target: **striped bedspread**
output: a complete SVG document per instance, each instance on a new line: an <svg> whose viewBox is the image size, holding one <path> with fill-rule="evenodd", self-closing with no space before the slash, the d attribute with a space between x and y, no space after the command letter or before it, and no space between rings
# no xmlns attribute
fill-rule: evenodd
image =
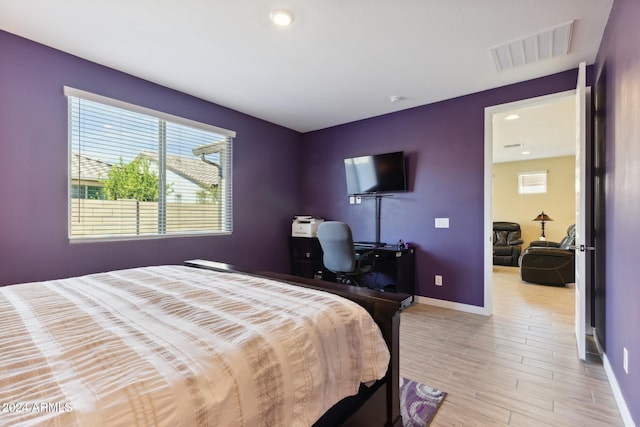
<svg viewBox="0 0 640 427"><path fill-rule="evenodd" d="M309 426L338 400L356 393L360 384L384 377L390 356L377 326L363 308L350 301L331 294L246 275L210 271L181 266L160 266L109 272L67 279L0 287L0 425L95 426Z"/></svg>

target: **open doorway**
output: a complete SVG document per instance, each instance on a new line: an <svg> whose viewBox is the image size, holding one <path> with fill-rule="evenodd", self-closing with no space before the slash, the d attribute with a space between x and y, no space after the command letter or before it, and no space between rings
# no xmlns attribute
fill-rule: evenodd
<svg viewBox="0 0 640 427"><path fill-rule="evenodd" d="M560 241L566 234L567 229L575 220L575 178L576 132L575 121L576 113L574 90L490 107L485 110L485 198L485 218L490 218L485 223L487 237L492 235L493 220L514 222L520 224L523 241L522 250L531 242L540 239L542 232L540 223L532 220L543 211L553 220L545 223L544 235L547 240ZM485 311L492 314L493 270L492 241L485 246ZM535 173L546 178L546 189L540 193L522 191L522 175Z"/></svg>
<svg viewBox="0 0 640 427"><path fill-rule="evenodd" d="M565 237L568 227L575 223L575 159L576 155L575 108L575 97L571 94L547 100L543 103L537 103L493 114L493 192L492 203L493 221L508 221L520 224L524 250L533 241L543 240L559 242ZM544 212L548 219L543 222L534 220Z"/></svg>

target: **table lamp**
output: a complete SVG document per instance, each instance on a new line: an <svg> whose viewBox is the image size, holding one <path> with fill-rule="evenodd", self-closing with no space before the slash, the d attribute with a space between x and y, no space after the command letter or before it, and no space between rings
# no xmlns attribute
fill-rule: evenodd
<svg viewBox="0 0 640 427"><path fill-rule="evenodd" d="M535 221L540 221L541 223L541 235L539 239L539 240L544 241L546 240L545 235L544 226L545 228L545 222L548 221L553 221L549 216L542 211L541 213L537 215L538 216L532 220Z"/></svg>

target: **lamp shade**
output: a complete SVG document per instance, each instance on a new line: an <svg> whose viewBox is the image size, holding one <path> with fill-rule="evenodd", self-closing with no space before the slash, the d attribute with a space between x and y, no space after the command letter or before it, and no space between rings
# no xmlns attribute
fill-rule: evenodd
<svg viewBox="0 0 640 427"><path fill-rule="evenodd" d="M542 211L541 213L537 215L537 217L532 220L534 221L553 221L549 216Z"/></svg>

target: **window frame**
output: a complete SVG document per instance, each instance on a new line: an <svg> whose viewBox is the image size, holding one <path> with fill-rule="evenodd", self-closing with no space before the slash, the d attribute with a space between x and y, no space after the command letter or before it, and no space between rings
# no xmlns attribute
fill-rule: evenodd
<svg viewBox="0 0 640 427"><path fill-rule="evenodd" d="M541 194L546 194L548 191L548 170L542 170L538 171L522 172L518 173L518 192L520 195ZM538 179L542 181L539 185L526 185L525 181L527 178L534 179Z"/></svg>
<svg viewBox="0 0 640 427"><path fill-rule="evenodd" d="M64 86L63 91L68 100L68 151L67 155L68 165L67 172L68 238L70 242L120 241L131 240L162 239L178 237L222 235L233 234L233 193L232 189L233 173L233 140L236 135L235 131L230 130L126 102L70 87ZM225 226L219 230L212 229L206 230L178 231L166 232L166 194L160 197L159 203L158 228L157 233L134 234L110 234L76 235L72 234L72 206L73 200L72 196L74 181L72 168L73 146L73 133L72 98L98 103L105 106L145 115L164 123L192 128L201 131L210 132L222 137L222 141L227 152L224 156L224 172L226 176L223 182L223 188L218 189L218 194L225 194L222 202L220 222ZM166 163L166 143L159 148L158 157L158 163ZM159 187L165 185L165 177L159 175Z"/></svg>

